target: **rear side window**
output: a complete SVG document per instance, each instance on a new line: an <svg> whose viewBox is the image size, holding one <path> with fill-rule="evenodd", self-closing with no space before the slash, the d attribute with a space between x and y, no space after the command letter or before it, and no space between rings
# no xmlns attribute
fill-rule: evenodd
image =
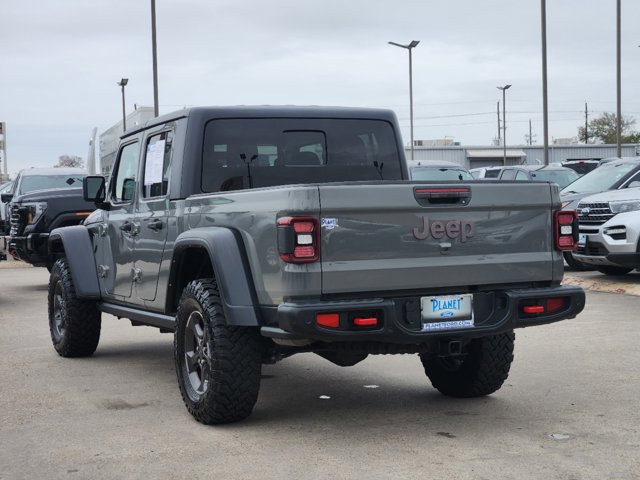
<svg viewBox="0 0 640 480"><path fill-rule="evenodd" d="M173 136L171 132L167 131L150 137L147 143L145 155L143 194L144 198L158 197L166 195L168 186L168 180L172 149L172 142Z"/></svg>
<svg viewBox="0 0 640 480"><path fill-rule="evenodd" d="M211 121L206 125L202 164L202 188L204 192L226 191L289 184L373 180L397 180L402 178L399 153L393 128L389 123L377 120L323 119L221 119Z"/></svg>
<svg viewBox="0 0 640 480"><path fill-rule="evenodd" d="M516 170L512 169L504 169L500 178L502 180L514 180L516 175Z"/></svg>

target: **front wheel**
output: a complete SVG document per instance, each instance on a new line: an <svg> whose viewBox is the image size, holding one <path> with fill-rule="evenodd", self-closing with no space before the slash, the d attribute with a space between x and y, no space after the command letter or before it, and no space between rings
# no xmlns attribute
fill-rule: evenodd
<svg viewBox="0 0 640 480"><path fill-rule="evenodd" d="M227 325L215 280L195 280L188 284L181 297L178 309L174 345L175 362L180 390L187 409L195 419L204 424L215 424L239 421L249 416L257 400L260 383L262 359L261 338L258 329L253 327L239 327Z"/></svg>
<svg viewBox="0 0 640 480"><path fill-rule="evenodd" d="M600 273L602 273L606 275L610 275L614 276L619 275L624 275L634 270L631 268L611 266L598 266L597 269Z"/></svg>
<svg viewBox="0 0 640 480"><path fill-rule="evenodd" d="M426 374L431 381L433 386L443 394L452 397L464 398L484 396L493 393L499 389L507 378L513 358L515 336L514 331L475 339L468 343L462 355L444 357L432 354L421 354L420 357Z"/></svg>
<svg viewBox="0 0 640 480"><path fill-rule="evenodd" d="M80 299L77 297L70 270L66 259L59 259L52 266L48 290L48 311L50 332L53 345L60 356L67 357L82 357L92 355L95 351L99 342L101 327L101 314L97 307L96 301Z"/></svg>

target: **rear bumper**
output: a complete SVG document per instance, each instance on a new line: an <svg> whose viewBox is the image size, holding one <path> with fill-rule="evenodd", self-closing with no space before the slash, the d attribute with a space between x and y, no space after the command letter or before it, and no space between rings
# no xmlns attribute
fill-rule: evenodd
<svg viewBox="0 0 640 480"><path fill-rule="evenodd" d="M349 301L284 303L278 306L276 318L278 327L263 327L263 336L282 339L307 339L330 342L343 341L369 341L404 344L419 344L438 337L472 338L485 336L525 327L551 323L574 317L583 310L585 303L585 293L580 287L570 286L554 287L475 293L473 301L474 325L461 328L453 325L448 329L424 331L420 309L420 297L382 298ZM526 305L546 305L547 299L562 299L562 307L552 313L525 314L521 309ZM322 327L316 323L316 315L338 313L340 320L337 328ZM355 326L354 318L375 317L379 320L375 326Z"/></svg>

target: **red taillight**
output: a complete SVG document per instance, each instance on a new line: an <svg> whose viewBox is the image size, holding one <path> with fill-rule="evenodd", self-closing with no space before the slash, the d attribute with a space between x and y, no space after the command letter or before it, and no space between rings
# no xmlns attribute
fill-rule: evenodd
<svg viewBox="0 0 640 480"><path fill-rule="evenodd" d="M340 324L340 319L339 314L335 313L327 313L329 314L323 313L325 314L316 314L316 323L321 326L329 328L339 328Z"/></svg>
<svg viewBox="0 0 640 480"><path fill-rule="evenodd" d="M282 217L277 220L278 242L278 248L280 256L285 262L292 263L308 263L317 261L319 258L319 224L317 219L313 217Z"/></svg>
<svg viewBox="0 0 640 480"><path fill-rule="evenodd" d="M556 313L566 308L569 303L568 297L558 297L554 298L549 298L536 301L534 299L535 304L531 304L523 305L521 311L527 315L550 314ZM528 302L532 302L530 299Z"/></svg>
<svg viewBox="0 0 640 480"><path fill-rule="evenodd" d="M523 308L523 312L527 314L532 314L542 313L546 312L544 306L538 305L532 305L530 306L524 306Z"/></svg>
<svg viewBox="0 0 640 480"><path fill-rule="evenodd" d="M559 311L565 308L568 302L566 297L560 297L558 298L551 298L547 300L547 313L551 313Z"/></svg>
<svg viewBox="0 0 640 480"><path fill-rule="evenodd" d="M571 210L567 210L565 211L555 211L554 216L555 246L556 250L565 251L574 251L577 245L578 233L577 215L575 211Z"/></svg>
<svg viewBox="0 0 640 480"><path fill-rule="evenodd" d="M376 317L371 317L363 318L357 317L353 319L353 321L354 325L360 327L366 327L377 326L378 320Z"/></svg>

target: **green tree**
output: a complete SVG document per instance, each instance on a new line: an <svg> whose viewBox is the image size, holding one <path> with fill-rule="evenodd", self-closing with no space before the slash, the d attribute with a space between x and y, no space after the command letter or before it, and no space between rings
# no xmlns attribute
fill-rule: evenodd
<svg viewBox="0 0 640 480"><path fill-rule="evenodd" d="M83 168L84 162L82 158L78 156L62 155L58 159L58 163L53 167L58 168L63 167L65 168L70 167Z"/></svg>
<svg viewBox="0 0 640 480"><path fill-rule="evenodd" d="M588 124L588 139L589 143L596 143L613 144L617 143L617 114L606 112L599 117L592 119ZM623 115L621 121L621 143L640 143L640 133L632 129L636 122L635 118ZM580 141L585 142L585 126L580 126L578 132Z"/></svg>

